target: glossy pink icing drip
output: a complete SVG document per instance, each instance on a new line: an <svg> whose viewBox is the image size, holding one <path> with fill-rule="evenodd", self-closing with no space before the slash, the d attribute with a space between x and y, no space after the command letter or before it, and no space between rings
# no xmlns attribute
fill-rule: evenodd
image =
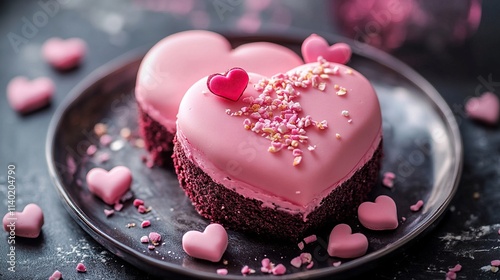
<svg viewBox="0 0 500 280"><path fill-rule="evenodd" d="M248 71L269 75L286 71L303 63L300 57L289 49L279 45L265 42L250 43L242 45L233 50L229 42L221 35L207 31L195 30L182 32L166 37L154 46L147 54L141 64L137 78L136 93L136 98L143 111L167 128L172 133L175 129L175 122L179 104L184 94L192 84L202 77L217 73L222 73L234 67L241 67Z"/></svg>
<svg viewBox="0 0 500 280"><path fill-rule="evenodd" d="M245 196L261 200L264 206L273 207L277 206L286 211L305 213L304 218L335 188L348 179L372 157L381 140L381 114L378 100L370 83L359 73L344 65L334 64L340 69L338 74L328 78L325 92L312 88L300 89L301 95L297 101L301 104L304 115L310 114L313 119L328 121L329 127L325 130L308 130L309 145L316 145L316 149L312 151L304 150L302 163L298 166L292 166L293 154L285 150L275 153L267 152L270 141L243 128L243 118L226 115L226 108L235 111L246 105L242 100L246 97L260 95L252 86L265 77L249 72L251 82L238 102L227 101L210 93L206 87L206 78L200 80L189 89L180 105L177 126L177 139L188 157L215 181ZM341 97L336 94L335 84L345 87L349 93ZM318 63L312 63L292 69L289 73L313 67ZM349 111L349 119L341 113L345 110ZM341 139L336 138L337 133L341 135ZM352 117L352 122L347 121Z"/></svg>

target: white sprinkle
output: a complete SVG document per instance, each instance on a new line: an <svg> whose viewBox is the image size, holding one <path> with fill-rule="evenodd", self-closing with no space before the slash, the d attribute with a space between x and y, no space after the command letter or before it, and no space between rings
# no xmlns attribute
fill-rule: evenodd
<svg viewBox="0 0 500 280"><path fill-rule="evenodd" d="M117 151L122 149L125 145L125 141L124 141L120 139L121 140L117 140L111 143L110 147L112 151Z"/></svg>
<svg viewBox="0 0 500 280"><path fill-rule="evenodd" d="M343 116L348 117L349 115L349 111L345 110L343 110L342 113Z"/></svg>

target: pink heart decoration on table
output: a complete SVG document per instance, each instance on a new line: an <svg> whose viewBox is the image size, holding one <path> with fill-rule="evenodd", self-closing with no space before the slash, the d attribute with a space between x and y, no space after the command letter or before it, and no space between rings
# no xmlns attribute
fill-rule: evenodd
<svg viewBox="0 0 500 280"><path fill-rule="evenodd" d="M203 233L198 231L189 231L184 234L182 240L182 245L184 250L189 256L200 259L207 260L213 262L219 262L227 247L228 243L228 236L224 227L219 224L214 223L207 226Z"/></svg>
<svg viewBox="0 0 500 280"><path fill-rule="evenodd" d="M231 69L224 74L216 74L210 75L207 79L207 86L210 91L216 95L233 101L237 101L241 96L248 85L249 79L248 73L242 68L235 67Z"/></svg>
<svg viewBox="0 0 500 280"><path fill-rule="evenodd" d="M329 255L333 257L348 258L354 258L359 257L367 253L368 245L368 241L365 235L361 233L352 233L352 230L350 226L346 224L339 224L334 227L330 234L328 246L327 250Z"/></svg>
<svg viewBox="0 0 500 280"><path fill-rule="evenodd" d="M19 76L10 81L7 87L7 98L10 105L13 109L21 113L28 113L43 107L49 104L55 90L55 85L49 78L43 77L38 78L31 81L25 77Z"/></svg>
<svg viewBox="0 0 500 280"><path fill-rule="evenodd" d="M25 206L22 212L10 212L6 214L3 218L3 227L5 231L9 232L15 232L15 236L30 238L35 238L39 236L42 227L44 223L44 218L42 210L38 205L32 203Z"/></svg>
<svg viewBox="0 0 500 280"><path fill-rule="evenodd" d="M384 195L379 195L375 200L375 202L365 202L361 204L358 208L358 218L361 224L365 227L372 230L392 230L398 228L398 223L397 208L395 203L393 199L388 196Z"/></svg>
<svg viewBox="0 0 500 280"><path fill-rule="evenodd" d="M81 62L85 55L87 49L86 44L82 39L76 38L72 38L65 40L58 38L51 38L44 43L42 47L42 54L44 59L50 64L54 67L60 70L67 70L75 67Z"/></svg>
<svg viewBox="0 0 500 280"><path fill-rule="evenodd" d="M473 119L479 120L485 122L489 124L495 124L498 120L499 116L500 104L498 97L494 94L490 92L485 92L479 97L474 97L469 99L465 105L465 109L468 116Z"/></svg>
<svg viewBox="0 0 500 280"><path fill-rule="evenodd" d="M343 64L347 63L350 60L352 53L350 46L344 43L337 43L330 46L326 40L320 36L315 34L313 34L304 40L301 49L303 58L306 63L315 62L317 61L318 57L322 57L328 61Z"/></svg>
<svg viewBox="0 0 500 280"><path fill-rule="evenodd" d="M112 169L109 172L101 168L93 168L87 173L86 180L87 181L89 190L103 200L106 204L112 205L119 201L120 198L129 190L132 180L132 176L131 172L127 167L121 166L117 166Z"/></svg>

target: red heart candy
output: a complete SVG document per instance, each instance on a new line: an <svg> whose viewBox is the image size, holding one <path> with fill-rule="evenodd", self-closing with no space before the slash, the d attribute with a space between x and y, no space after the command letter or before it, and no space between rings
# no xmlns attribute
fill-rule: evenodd
<svg viewBox="0 0 500 280"><path fill-rule="evenodd" d="M305 39L302 45L301 49L303 58L306 63L316 62L320 56L327 60L331 62L345 64L350 60L352 53L350 46L344 43L339 43L329 46L327 41L323 38L315 34L313 34Z"/></svg>
<svg viewBox="0 0 500 280"><path fill-rule="evenodd" d="M10 106L15 110L21 113L27 113L43 107L49 104L55 90L55 85L49 78L43 77L31 81L24 77L19 76L10 81L7 87L7 96Z"/></svg>
<svg viewBox="0 0 500 280"><path fill-rule="evenodd" d="M485 92L479 97L474 97L469 99L466 104L465 107L467 115L471 118L485 122L491 124L495 124L498 120L499 116L500 104L498 97L494 94L490 92Z"/></svg>
<svg viewBox="0 0 500 280"><path fill-rule="evenodd" d="M78 65L81 61L85 55L86 51L86 45L84 41L78 38L72 38L65 40L58 38L51 38L44 43L42 49L42 54L45 60L54 67L61 70L66 70L74 67Z"/></svg>
<svg viewBox="0 0 500 280"><path fill-rule="evenodd" d="M220 225L215 223L207 226L203 233L196 231L189 231L184 234L182 240L182 245L185 252L189 255L195 258L202 259L214 262L217 262L221 260L222 256L226 249L228 244L228 236L226 230Z"/></svg>
<svg viewBox="0 0 500 280"><path fill-rule="evenodd" d="M361 224L365 227L372 230L392 230L397 228L398 226L397 208L395 203L393 199L385 195L381 195L376 198L374 203L370 202L365 202L361 204L358 208L358 218Z"/></svg>
<svg viewBox="0 0 500 280"><path fill-rule="evenodd" d="M207 86L210 91L216 95L233 101L237 101L241 96L248 85L249 79L248 73L242 68L236 67L231 69L224 74L214 74L208 77L207 82Z"/></svg>
<svg viewBox="0 0 500 280"><path fill-rule="evenodd" d="M366 254L368 247L368 241L365 235L361 233L356 233L352 234L352 231L350 226L346 224L339 224L334 227L330 234L328 246L327 250L329 255L333 257L348 258L355 258Z"/></svg>
<svg viewBox="0 0 500 280"><path fill-rule="evenodd" d="M10 212L6 214L3 218L3 227L5 231L10 232L14 232L16 236L30 238L35 238L39 236L42 227L44 223L44 218L42 210L38 205L34 204L27 204L22 212Z"/></svg>
<svg viewBox="0 0 500 280"><path fill-rule="evenodd" d="M121 166L117 166L110 170L109 172L101 168L94 168L90 170L87 174L86 178L88 185L89 190L96 195L102 199L106 204L112 205L119 201L120 198L127 192L130 187L132 180L132 176L131 172L127 167Z"/></svg>

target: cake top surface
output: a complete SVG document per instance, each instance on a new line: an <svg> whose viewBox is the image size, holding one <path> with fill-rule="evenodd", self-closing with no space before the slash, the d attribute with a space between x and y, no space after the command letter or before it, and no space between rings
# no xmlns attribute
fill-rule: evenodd
<svg viewBox="0 0 500 280"><path fill-rule="evenodd" d="M276 44L265 42L258 42L245 44L233 49L227 39L216 33L199 30L192 30L178 33L168 36L156 44L147 54L141 64L138 75L136 89L136 97L141 107L148 115L171 131L175 131L175 122L179 104L184 94L190 86L202 77L219 72L223 72L235 66L264 75L272 75L279 72L284 72L303 63L302 59L290 49Z"/></svg>
<svg viewBox="0 0 500 280"><path fill-rule="evenodd" d="M248 72L249 81L240 98L235 101L213 94L207 86L207 77L201 79L188 90L180 105L177 124L178 134L196 163L217 182L236 188L242 187L253 193L263 193L278 197L295 205L305 206L313 202L349 177L370 159L379 144L381 135L381 114L378 99L369 81L356 71L344 65L324 61L302 65L282 74L270 77Z"/></svg>

